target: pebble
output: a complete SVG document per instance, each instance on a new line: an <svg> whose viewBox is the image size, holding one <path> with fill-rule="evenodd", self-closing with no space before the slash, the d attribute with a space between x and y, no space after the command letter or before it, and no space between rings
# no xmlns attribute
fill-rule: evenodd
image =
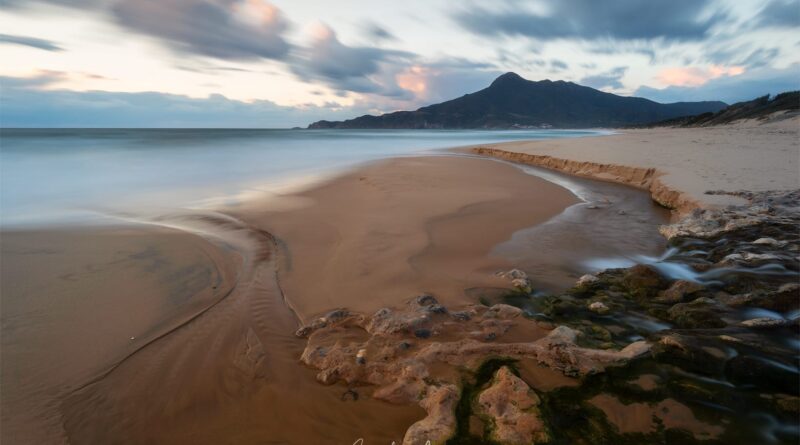
<svg viewBox="0 0 800 445"><path fill-rule="evenodd" d="M595 276L590 274L587 274L580 277L576 284L579 286L584 286L589 285L598 281L600 279L599 278Z"/></svg>
<svg viewBox="0 0 800 445"><path fill-rule="evenodd" d="M356 357L356 361L358 364L362 364L362 365L366 363L366 353L367 353L366 349L360 349L357 353Z"/></svg>
<svg viewBox="0 0 800 445"><path fill-rule="evenodd" d="M588 308L592 311L599 314L604 314L609 312L611 310L604 303L597 301L599 302L594 302L590 304L589 304Z"/></svg>

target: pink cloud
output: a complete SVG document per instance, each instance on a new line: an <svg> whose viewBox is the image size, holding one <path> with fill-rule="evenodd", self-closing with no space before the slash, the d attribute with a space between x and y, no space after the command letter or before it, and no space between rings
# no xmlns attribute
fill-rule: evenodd
<svg viewBox="0 0 800 445"><path fill-rule="evenodd" d="M736 76L745 72L745 68L740 66L732 66L728 67L716 65L711 65L707 68L693 67L667 68L658 73L655 79L666 86L700 86L713 79L725 76Z"/></svg>

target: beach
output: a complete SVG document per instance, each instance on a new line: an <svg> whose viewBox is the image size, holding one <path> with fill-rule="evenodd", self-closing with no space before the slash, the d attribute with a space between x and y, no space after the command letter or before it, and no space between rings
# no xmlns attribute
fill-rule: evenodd
<svg viewBox="0 0 800 445"><path fill-rule="evenodd" d="M262 196L209 209L131 216L111 227L81 230L53 227L2 232L3 272L3 440L15 443L352 443L420 443L430 435L481 430L478 413L457 419L452 416L461 391L479 391L506 362L492 362L488 377L466 378L490 357L512 357L519 377L542 397L549 410L561 403L546 393L595 383L590 378L646 354L659 340L646 341L637 326L662 325L654 311L613 329L616 317L597 319L581 300L571 318L534 308L535 296L561 296L587 273L604 286L611 281L599 272L621 260L657 263L667 244L658 227L670 222L670 212L651 200L670 195L673 222L694 210L745 202L741 197L705 194L706 190L797 190L797 120L771 125L728 128L632 130L609 136L493 144L429 156L405 156L367 162L295 192ZM676 415L660 414L661 422L713 439L723 433L704 411L698 419L682 400L664 402ZM583 391L612 419L624 419L625 406L594 389ZM615 283L590 299L621 311L614 298L626 285ZM578 177L469 155L465 151L565 172ZM645 419L629 430L649 433L656 428Z"/></svg>
<svg viewBox="0 0 800 445"><path fill-rule="evenodd" d="M656 200L682 214L695 208L743 204L743 199L723 194L707 194L706 191L732 191L741 190L758 191L796 189L800 184L797 173L800 168L798 157L798 117L763 124L753 120L740 121L732 124L703 128L666 128L623 130L619 134L592 139L590 147L582 140L514 142L488 145L484 148L505 151L509 154L497 153L502 158L553 168L572 174L622 183L650 190Z"/></svg>
<svg viewBox="0 0 800 445"><path fill-rule="evenodd" d="M27 442L75 441L81 443L196 442L200 433L208 443L269 437L299 443L327 436L343 441L365 436L381 442L401 439L406 426L420 416L419 409L363 400L330 418L330 404L341 403L342 388L315 385L312 373L297 363L304 345L293 333L304 322L339 306L365 311L396 304L421 293L434 292L453 305L475 300L465 289L506 286L494 273L512 266L506 259L489 257L490 249L518 230L540 224L580 201L570 191L507 164L464 157L436 156L402 158L374 163L295 195L252 201L232 212L185 212L129 219L110 228L3 231L3 410L15 413L4 422L4 440ZM292 408L309 414L286 420L279 412Z"/></svg>

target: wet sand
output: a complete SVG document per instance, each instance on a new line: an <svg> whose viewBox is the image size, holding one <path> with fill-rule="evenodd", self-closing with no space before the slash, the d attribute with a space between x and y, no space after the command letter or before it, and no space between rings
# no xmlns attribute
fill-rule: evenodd
<svg viewBox="0 0 800 445"><path fill-rule="evenodd" d="M165 215L147 225L87 231L55 230L2 233L3 417L2 441L12 443L352 443L363 437L367 443L400 442L407 426L425 415L418 406L396 406L370 398L371 388L351 388L361 396L354 402L343 385L323 386L314 379L315 372L297 362L306 343L293 335L300 322L340 306L367 313L383 306L396 306L422 292L431 292L448 305L476 302L470 289L509 286L493 274L514 265L511 257L493 251L522 230L545 222L580 202L570 191L504 163L461 157L397 158L369 165L288 199L294 204L278 211L266 201L219 213Z"/></svg>
<svg viewBox="0 0 800 445"><path fill-rule="evenodd" d="M487 255L496 244L508 240L515 231L545 222L578 201L567 189L522 172L511 165L470 158L442 157L400 158L373 164L299 195L309 204L301 209L284 212L245 212L236 216L274 234L287 252L287 260L281 272L281 285L288 299L303 321L337 307L368 313L385 306L395 305L421 293L433 293L445 304L460 304L468 301L463 290L473 287L507 286L507 282L494 276L495 272L513 266L502 258Z"/></svg>
<svg viewBox="0 0 800 445"><path fill-rule="evenodd" d="M180 231L153 227L127 226L111 228L22 231L6 231L2 233L2 271L0 291L2 298L2 401L3 419L2 438L4 443L47 443L62 435L59 400L72 391L108 371L111 366L226 296L235 285L240 261L235 253L208 243L198 236Z"/></svg>

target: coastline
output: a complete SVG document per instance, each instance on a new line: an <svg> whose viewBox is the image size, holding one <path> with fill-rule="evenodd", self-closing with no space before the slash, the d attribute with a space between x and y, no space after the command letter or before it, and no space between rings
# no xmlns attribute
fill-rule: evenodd
<svg viewBox="0 0 800 445"><path fill-rule="evenodd" d="M800 409L799 369L796 360L800 314L799 259L800 192L795 171L771 178L758 169L786 160L789 167L797 164L797 127L790 120L789 127L775 131L746 125L739 135L753 133L741 146L751 156L766 156L755 141L765 136L786 156L742 168L727 162L710 181L691 182L689 192L667 188L652 179L668 175L655 169L576 161L555 161L527 153L500 152L502 159L525 160L608 181L637 182L676 211L673 223L660 228L671 247L659 258L640 258L636 265L613 268L581 277L569 290L546 295L534 295L535 282L524 272L516 269L499 274L513 287L497 301L453 307L444 306L432 295L424 295L371 314L338 309L305 325L297 334L308 339L302 362L319 370L317 381L326 384L341 382L376 385L373 397L395 403L419 403L428 415L408 428L403 444L452 441L459 443L489 438L501 442L548 443L551 439L611 443L630 440L645 443L791 443L798 435L796 420ZM743 184L755 191L709 189L743 169ZM679 144L671 156L700 155L702 168L705 154ZM544 367L570 377L567 382L539 374ZM597 139L564 142L574 148L590 148ZM358 332L368 337L342 344L335 339ZM441 373L448 366L469 370L460 377ZM505 409L511 399L525 409ZM548 146L552 141L517 144ZM429 334L438 338L433 344L423 340ZM519 329L541 329L520 335Z"/></svg>
<svg viewBox="0 0 800 445"><path fill-rule="evenodd" d="M654 201L676 211L677 218L699 208L717 208L746 203L745 199L725 194L712 194L706 193L721 190L731 192L742 190L756 192L774 190L790 190L800 188L798 151L800 146L797 136L800 125L800 118L795 117L764 124L754 121L744 121L723 126L684 129L666 128L639 130L625 130L622 134L607 135L586 139L543 141L512 142L472 147L466 150L474 153L556 170L573 175L620 183L648 190Z"/></svg>
<svg viewBox="0 0 800 445"><path fill-rule="evenodd" d="M196 443L199 430L210 443L227 440L256 441L263 437L299 443L323 436L353 441L360 437L417 444L436 434L466 436L454 403L492 383L469 378L489 356L512 357L524 384L543 396L548 411L559 402L546 394L592 383L591 377L656 351L667 336L640 340L646 333L630 326L610 328L583 306L601 301L614 311L621 310L615 299L620 272L592 275L599 283L533 298L532 292L540 286L536 275L519 272L495 273L521 264L513 255L493 256L499 244L520 244L519 235L532 229L531 240L542 239L542 228L575 208L606 220L615 215L627 222L641 217L631 212L644 201L635 201L623 210L619 202L605 203L603 193L583 204L564 188L522 172L518 167L485 159L443 157L393 159L372 163L293 195L280 197L278 206L253 201L220 214L171 215L156 223L188 228L199 223L209 237L241 258L236 284L229 295L181 326L130 355L107 374L89 384L79 385L61 405L62 439L105 443L124 436L132 441ZM561 162L571 172L607 181L638 182L651 190L660 172L600 167ZM699 421L684 404L673 400L664 405L676 410L676 417L664 416L662 422L712 438L722 432L702 414ZM673 207L685 215L693 209L717 209L726 199L741 203L744 199L710 195L710 204L681 198ZM615 399L602 396L595 402L612 420L626 411ZM674 242L699 234L695 226L672 225L681 229L667 236ZM288 409L309 414L286 424L278 412ZM545 141L491 145L502 147L518 144L528 151L532 145L563 144L571 141ZM548 255L548 251L526 243L518 250L529 255ZM501 362L481 372L502 375ZM599 138L583 138L573 146L593 145ZM572 316L552 311L558 304L571 309ZM525 420L541 425L539 409ZM641 320L651 324L662 315L647 314ZM574 272L558 271L574 283ZM778 255L791 271L793 261ZM643 219L642 229L657 230ZM574 301L573 292L590 294ZM728 214L715 214L723 225ZM723 227L718 234L740 229ZM97 425L114 426L98 431Z"/></svg>

